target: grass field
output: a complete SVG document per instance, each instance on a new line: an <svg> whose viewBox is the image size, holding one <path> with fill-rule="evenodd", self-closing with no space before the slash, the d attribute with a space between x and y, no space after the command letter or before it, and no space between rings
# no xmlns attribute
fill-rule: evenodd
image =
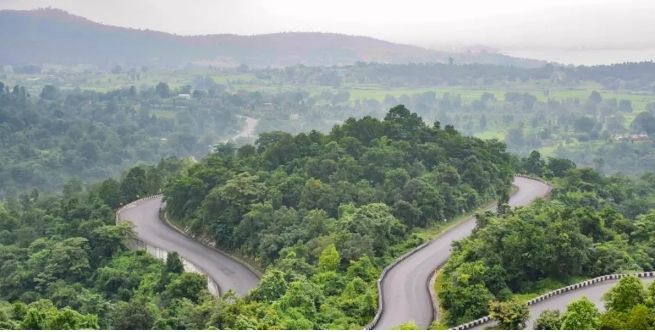
<svg viewBox="0 0 655 332"><path fill-rule="evenodd" d="M553 87L547 82L542 82L499 84L493 86L465 87L458 86L448 87L439 86L435 87L407 88L396 89L386 88L378 84L343 83L341 87L337 89L331 87L315 85L309 85L301 86L258 79L252 74L230 74L211 69L201 70L152 70L145 73L136 70L141 80L133 80L130 73L122 73L118 74L83 72L88 68L84 66L68 67L65 82L61 87L65 89L71 89L77 87L94 91L103 92L129 87L133 85L139 88L146 86L154 86L160 82L167 82L171 88L178 88L185 85L191 85L195 77L211 77L217 84L230 84L231 93L239 90L279 92L284 91L306 90L315 95L319 94L324 91L349 91L351 101L359 99L374 99L382 102L388 94L397 98L403 95L411 95L428 91L435 91L440 98L444 94L459 95L464 102L468 102L478 99L485 93L492 93L497 100L504 100L504 95L507 91L531 93L541 101L551 98L562 100L571 98L586 99L593 90L600 91L604 99L615 98L619 100L624 99L632 101L634 110L643 110L646 104L650 102L655 102L655 94L638 94L627 91L622 92L602 91L600 85L593 83L584 83L571 88ZM8 74L5 83L24 85L33 92L38 92L41 87L53 78L46 70L63 70L63 66L46 66L43 73L34 75ZM547 88L550 92L549 96L543 93ZM239 80L243 84L236 84Z"/></svg>

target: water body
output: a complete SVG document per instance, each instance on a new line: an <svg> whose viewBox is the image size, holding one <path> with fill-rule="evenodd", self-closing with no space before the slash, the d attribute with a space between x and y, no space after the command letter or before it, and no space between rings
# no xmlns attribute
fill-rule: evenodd
<svg viewBox="0 0 655 332"><path fill-rule="evenodd" d="M560 50L556 49L530 50L501 50L500 53L511 56L516 57L535 59L561 63L567 65L585 65L589 66L598 65L606 65L627 62L636 62L651 61L655 60L655 47L650 49L632 50L616 50L612 49L604 50Z"/></svg>

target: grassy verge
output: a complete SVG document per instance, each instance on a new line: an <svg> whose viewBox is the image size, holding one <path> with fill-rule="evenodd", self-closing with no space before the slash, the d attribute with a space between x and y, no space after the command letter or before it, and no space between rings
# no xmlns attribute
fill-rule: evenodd
<svg viewBox="0 0 655 332"><path fill-rule="evenodd" d="M550 279L543 280L537 283L535 287L535 291L528 293L524 293L514 294L513 298L517 300L522 302L526 302L541 295L549 292L569 285L574 284L591 279L590 277L574 277L566 282L550 280Z"/></svg>
<svg viewBox="0 0 655 332"><path fill-rule="evenodd" d="M202 242L192 236L189 232L185 231L186 228L184 224L179 221L174 219L167 213L165 213L163 218L165 222L186 236L191 238L198 242L202 243L204 245L220 252L228 256L250 269L250 270L261 278L263 273L264 273L265 269L260 263L256 261L254 257L250 257L239 252L232 251L219 248L210 245Z"/></svg>
<svg viewBox="0 0 655 332"><path fill-rule="evenodd" d="M468 212L452 220L445 223L436 224L423 229L415 229L413 233L421 237L428 239L432 239L437 237L451 229L457 226L472 216L473 214L485 211L492 207L496 204L496 199L491 199L485 204L483 206L472 212ZM518 187L512 185L510 192L510 197L514 195L518 191Z"/></svg>

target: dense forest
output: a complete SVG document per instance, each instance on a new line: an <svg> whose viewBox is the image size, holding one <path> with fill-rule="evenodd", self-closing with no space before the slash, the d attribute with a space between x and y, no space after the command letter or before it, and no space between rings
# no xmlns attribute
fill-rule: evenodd
<svg viewBox="0 0 655 332"><path fill-rule="evenodd" d="M550 87L571 88L579 87L583 84L591 82L600 84L603 90L612 91L623 90L653 92L655 88L655 65L652 61L593 66L566 66L555 64L545 64L530 68L515 66L459 62L456 56L447 63L428 63L388 64L360 61L348 66L333 66L326 72L324 67L291 66L283 69L277 68L256 69L252 71L258 78L300 84L342 85L356 83L363 86L378 84L386 88L429 87L434 88L447 86L486 87L516 84L539 83L546 89Z"/></svg>
<svg viewBox="0 0 655 332"><path fill-rule="evenodd" d="M401 106L390 110L384 121L368 118L350 119L327 134L314 133L294 135L279 132L263 133L254 145L245 145L237 149L231 143L219 145L215 152L190 167L177 158L164 159L157 166L131 168L119 181L109 179L86 188L78 181L67 182L61 195L40 195L37 190L7 199L2 206L0 248L0 297L5 301L0 306L4 328L130 328L309 329L361 328L377 311L375 281L384 265L426 239L412 231L437 223L444 223L494 197L507 198L512 172L509 156L502 143L461 136L453 127L427 126L420 117ZM163 183L169 213L195 231L206 232L232 250L237 249L260 258L268 269L258 288L239 300L230 291L220 299L211 298L205 288L206 280L200 275L181 272L180 260L173 254L164 265L142 251L128 252L129 223L114 225L114 209L136 197L156 193Z"/></svg>
<svg viewBox="0 0 655 332"><path fill-rule="evenodd" d="M515 294L537 294L569 283L580 278L585 279L615 273L651 271L655 268L655 253L653 225L655 216L655 173L646 173L638 178L629 178L619 174L606 178L591 168L574 168L574 164L555 159L544 162L536 152L521 162L527 172L539 174L548 173L555 187L550 201L541 200L528 207L517 208L496 216L491 214L479 215L476 228L471 237L455 243L452 256L442 271L443 288L438 293L441 304L446 311L447 324L455 325L484 316L491 310L490 301L505 301L513 298Z"/></svg>
<svg viewBox="0 0 655 332"><path fill-rule="evenodd" d="M140 162L151 163L168 156L203 156L210 150L209 146L236 132L241 124L235 113L235 107L228 103L219 106L192 102L185 103L171 98L172 93L166 84L137 93L134 87L105 93L86 91L61 92L53 85L46 85L38 97L29 95L23 87L16 86L12 88L0 82L0 195L11 195L34 188L44 191L58 190L72 176L83 181L96 180L119 175L122 171Z"/></svg>
<svg viewBox="0 0 655 332"><path fill-rule="evenodd" d="M276 329L361 329L377 314L379 296L376 284L382 270L400 256L436 236L481 207L497 203L497 210L477 214L475 229L469 237L454 242L449 261L438 270L435 288L442 318L429 328L449 328L490 314L501 330L533 328L539 330L655 329L655 283L647 284L635 277L624 277L605 295L602 313L587 297L570 302L563 312L547 310L532 318L525 300L566 285L608 274L655 270L655 65L652 61L595 66L568 66L480 51L463 54L436 51L369 38L325 33L282 33L248 36L226 35L184 36L103 25L51 8L28 11L0 10L0 46L0 80L0 329L141 329L247 330ZM168 220L190 235L214 242L218 248L257 264L264 271L259 285L243 297L229 290L217 298L208 293L206 275L185 272L182 258L173 251L163 262L134 246L134 223L116 223L116 210L137 198L163 193ZM510 208L511 181L517 172L550 181L553 191L529 206ZM397 328L417 329L411 321Z"/></svg>
<svg viewBox="0 0 655 332"><path fill-rule="evenodd" d="M118 180L110 179L86 187L76 180L66 182L62 195L41 195L38 190L7 198L0 208L0 300L0 320L4 328L147 329L357 329L368 323L378 309L375 283L382 268L397 257L426 240L425 227L446 223L496 197L502 207L507 201L513 172L541 174L555 183L551 201L540 201L532 206L479 215L473 236L457 243L451 260L442 271L440 299L448 325L491 314L495 316L512 313L506 324L525 324L523 305L510 301L518 294L543 291L581 277L650 269L655 265L652 228L655 175L650 172L635 180L621 175L607 177L562 158L543 160L537 151L522 159L506 152L504 143L462 136L452 126L430 125L402 106L396 106L381 121L370 117L348 120L325 135L317 132L296 135L280 132L263 133L253 145L218 144L215 151L195 164L172 158L161 160L158 165L133 167ZM191 232L207 234L227 249L256 257L267 270L259 286L242 299L229 292L218 299L209 296L204 276L184 272L179 257L172 253L164 264L141 251L129 251L130 223L114 225L114 210L135 197L157 193L163 185L169 215ZM641 296L650 297L645 289L636 302L602 314L592 312L593 327L619 326L630 329L644 312ZM564 314L548 312L538 319L539 324L562 328L573 326L568 317L585 308L583 300L572 303Z"/></svg>
<svg viewBox="0 0 655 332"><path fill-rule="evenodd" d="M224 248L255 257L268 269L258 289L235 305L238 314L249 317L256 328L350 329L363 327L373 317L377 308L376 280L381 269L396 257L425 240L412 234L413 230L444 222L473 209L493 197L507 197L512 174L509 156L502 143L461 136L451 127L427 126L420 117L400 105L390 110L383 121L370 118L350 119L327 134L315 132L295 135L279 132L263 133L254 145L246 145L237 149L227 143L165 186L164 192L169 214L184 224L192 233L207 234ZM295 322L291 325L253 318L267 316L272 309L282 321Z"/></svg>
<svg viewBox="0 0 655 332"><path fill-rule="evenodd" d="M139 192L146 192L182 169L185 163L175 158L168 158L153 166L133 168L121 181L109 179L85 188L74 181L66 184L62 195L40 195L37 190L21 195L19 199L9 199L0 206L0 327L4 329L52 330L79 329L202 329L207 325L194 325L195 320L208 310L207 304L214 300L206 289L206 276L183 272L183 265L178 255L172 253L164 264L143 251L129 251L129 242L133 232L131 223L115 224L115 209L120 203L133 200L135 186L140 185Z"/></svg>

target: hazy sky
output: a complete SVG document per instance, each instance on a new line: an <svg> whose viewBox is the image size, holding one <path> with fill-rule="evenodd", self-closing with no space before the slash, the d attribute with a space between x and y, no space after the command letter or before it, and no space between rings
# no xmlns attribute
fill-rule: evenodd
<svg viewBox="0 0 655 332"><path fill-rule="evenodd" d="M113 25L158 30L181 34L201 34L220 33L253 34L287 31L310 31L335 32L370 36L392 41L423 45L433 43L481 43L506 47L514 45L525 46L567 46L586 47L598 45L604 47L628 45L655 47L655 26L651 22L655 7L655 0L404 0L400 1L360 0L122 0L0 0L0 8L23 9L52 6L95 21Z"/></svg>

